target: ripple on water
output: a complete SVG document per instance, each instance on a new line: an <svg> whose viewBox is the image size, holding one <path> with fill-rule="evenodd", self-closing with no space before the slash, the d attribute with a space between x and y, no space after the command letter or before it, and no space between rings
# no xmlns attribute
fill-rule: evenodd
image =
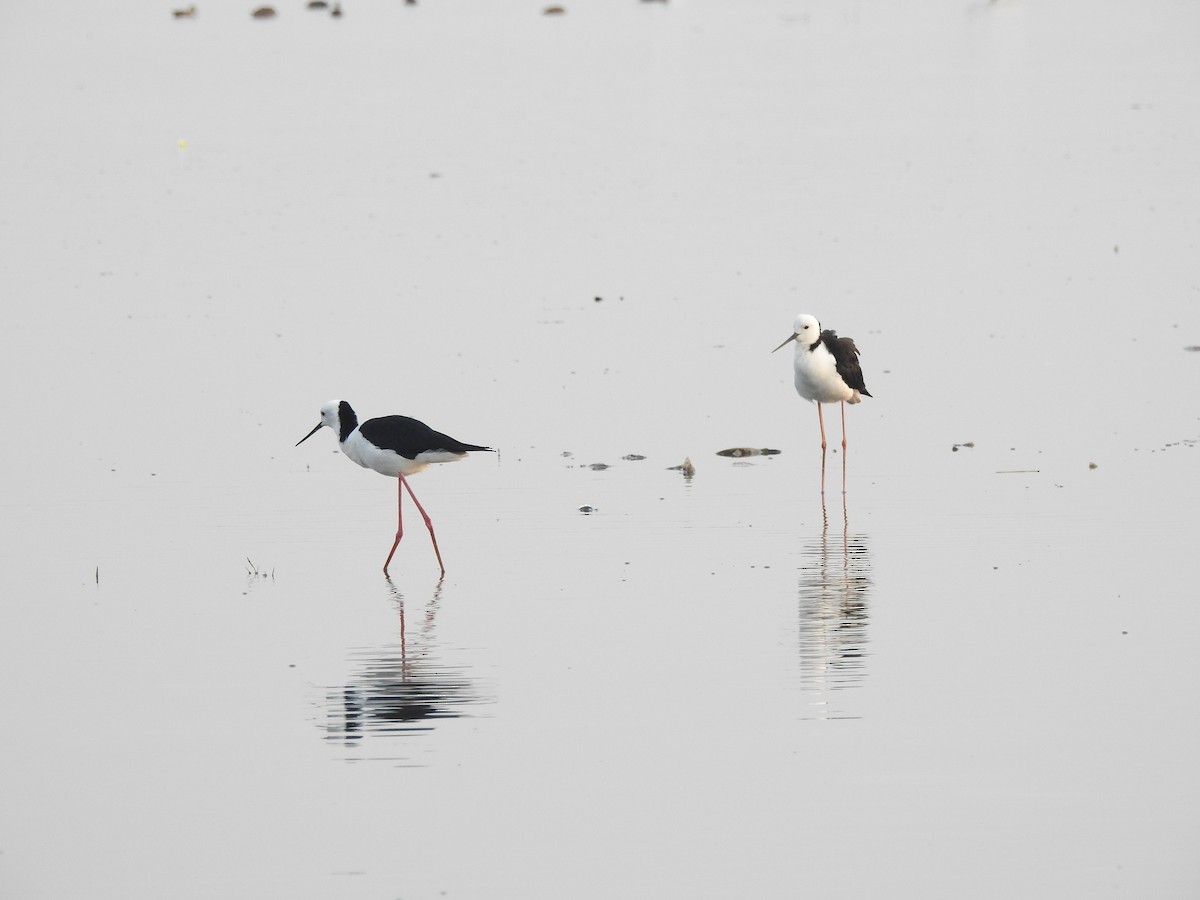
<svg viewBox="0 0 1200 900"><path fill-rule="evenodd" d="M466 666L445 663L445 651L434 638L437 604L436 596L416 628L406 631L403 601L397 595L396 599L400 621L400 641L379 645L352 649L349 654L351 672L344 684L325 688L324 701L325 740L348 749L358 748L367 740L401 739L406 740L433 732L440 722L468 716L470 707L495 702ZM411 757L412 749L406 749L399 758ZM346 758L360 758L353 753Z"/></svg>
<svg viewBox="0 0 1200 900"><path fill-rule="evenodd" d="M801 570L798 581L799 643L801 689L811 710L806 719L859 718L847 711L845 698L837 693L861 687L867 675L869 607L871 587L869 543L864 535L850 532L844 517L843 527L832 532L827 524L803 549Z"/></svg>

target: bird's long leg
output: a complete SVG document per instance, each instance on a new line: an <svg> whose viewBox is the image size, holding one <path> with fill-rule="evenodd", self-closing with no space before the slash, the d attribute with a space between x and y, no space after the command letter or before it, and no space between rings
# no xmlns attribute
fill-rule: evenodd
<svg viewBox="0 0 1200 900"><path fill-rule="evenodd" d="M433 545L442 575L445 575L445 570L431 520L415 495L412 491L410 486L404 476L400 474L399 479L401 483L408 491L412 499L416 505L424 520L432 540Z"/></svg>
<svg viewBox="0 0 1200 900"><path fill-rule="evenodd" d="M843 496L846 492L846 449L847 445L846 432L845 407L844 400L841 404L842 432L842 478Z"/></svg>
<svg viewBox="0 0 1200 900"><path fill-rule="evenodd" d="M822 497L824 497L825 487L826 451L827 445L823 421L823 416L821 404L818 400L816 404L818 411L819 420L821 435L822 461L821 474L821 491Z"/></svg>
<svg viewBox="0 0 1200 900"><path fill-rule="evenodd" d="M398 485L398 528L394 542L385 562L383 569L386 576L388 570L388 566L403 535L402 517L403 479L401 475Z"/></svg>

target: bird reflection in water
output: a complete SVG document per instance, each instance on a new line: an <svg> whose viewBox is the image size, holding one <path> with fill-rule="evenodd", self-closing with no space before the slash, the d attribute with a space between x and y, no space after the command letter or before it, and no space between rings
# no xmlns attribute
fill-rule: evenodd
<svg viewBox="0 0 1200 900"><path fill-rule="evenodd" d="M822 503L823 522L820 534L803 548L798 588L801 689L812 711L805 719L833 719L860 718L846 712L841 702L846 696L838 692L861 686L866 676L870 586L870 559L866 536L849 531L845 496L843 495L841 532L830 534L827 509Z"/></svg>
<svg viewBox="0 0 1200 900"><path fill-rule="evenodd" d="M399 643L367 648L352 652L351 659L358 671L339 689L330 690L327 696L327 738L353 748L368 736L387 737L409 737L431 732L439 720L458 718L465 715L464 707L486 701L463 668L440 664L435 655L434 627L441 598L441 581L437 586L421 620L412 628L407 627L404 597L390 580L386 579L399 619Z"/></svg>

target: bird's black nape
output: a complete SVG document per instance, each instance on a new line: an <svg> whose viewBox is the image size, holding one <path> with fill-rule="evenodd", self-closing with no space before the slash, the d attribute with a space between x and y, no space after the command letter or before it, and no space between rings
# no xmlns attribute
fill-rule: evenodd
<svg viewBox="0 0 1200 900"><path fill-rule="evenodd" d="M358 425L358 420L355 412L348 402L342 400L339 404L338 408L339 422L339 441L344 442Z"/></svg>

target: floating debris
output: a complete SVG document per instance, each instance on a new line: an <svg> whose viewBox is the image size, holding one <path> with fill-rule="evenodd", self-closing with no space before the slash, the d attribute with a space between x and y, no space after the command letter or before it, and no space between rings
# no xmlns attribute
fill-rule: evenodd
<svg viewBox="0 0 1200 900"><path fill-rule="evenodd" d="M172 13L175 18L196 18L196 9L195 5L191 5L181 9L175 9Z"/></svg>
<svg viewBox="0 0 1200 900"><path fill-rule="evenodd" d="M681 471L685 478L691 478L695 473L695 468L689 457L686 457L683 463L677 466L669 467L668 471Z"/></svg>
<svg viewBox="0 0 1200 900"><path fill-rule="evenodd" d="M342 11L341 7L339 3L335 3L331 12L331 16L339 19L342 15Z"/></svg>
<svg viewBox="0 0 1200 900"><path fill-rule="evenodd" d="M1200 345L1189 345L1184 347L1185 352L1200 352Z"/></svg>
<svg viewBox="0 0 1200 900"><path fill-rule="evenodd" d="M564 458L573 458L573 452L569 451L562 451L560 455Z"/></svg>
<svg viewBox="0 0 1200 900"><path fill-rule="evenodd" d="M608 464L604 463L593 463L588 466L588 468L594 471L602 471L612 467Z"/></svg>
<svg viewBox="0 0 1200 900"><path fill-rule="evenodd" d="M558 15L565 14L566 10L563 6L553 5L552 6L548 6L543 9L543 15Z"/></svg>
<svg viewBox="0 0 1200 900"><path fill-rule="evenodd" d="M326 0L310 0L307 4L307 8L317 10L325 9L329 6Z"/></svg>
<svg viewBox="0 0 1200 900"><path fill-rule="evenodd" d="M1098 464L1094 462L1089 462L1088 466L1090 470L1094 470L1094 469L1098 468Z"/></svg>
<svg viewBox="0 0 1200 900"><path fill-rule="evenodd" d="M581 513L588 514L597 511L597 508L590 505L581 505L578 509Z"/></svg>
<svg viewBox="0 0 1200 900"><path fill-rule="evenodd" d="M630 453L622 457L623 460L630 461L641 461L647 458L643 455L634 453Z"/></svg>
<svg viewBox="0 0 1200 900"><path fill-rule="evenodd" d="M272 569L269 573L264 570L260 570L248 557L246 560L248 566L247 571L248 576L252 578L269 578L274 580L276 570Z"/></svg>
<svg viewBox="0 0 1200 900"><path fill-rule="evenodd" d="M972 441L959 444L955 444L951 447L953 452L957 452L961 448L974 448L976 444Z"/></svg>
<svg viewBox="0 0 1200 900"><path fill-rule="evenodd" d="M276 10L270 6L263 6L255 9L251 14L253 18L263 19L276 17Z"/></svg>
<svg viewBox="0 0 1200 900"><path fill-rule="evenodd" d="M782 452L777 449L765 448L754 448L738 447L718 451L716 455L724 457L739 458L763 455L766 456L778 455Z"/></svg>

